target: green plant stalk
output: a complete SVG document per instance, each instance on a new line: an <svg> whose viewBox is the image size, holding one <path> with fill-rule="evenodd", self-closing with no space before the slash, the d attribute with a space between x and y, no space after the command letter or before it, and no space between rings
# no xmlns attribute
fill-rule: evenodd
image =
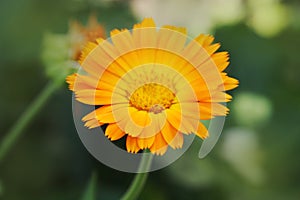
<svg viewBox="0 0 300 200"><path fill-rule="evenodd" d="M136 200L140 194L146 182L148 175L148 173L147 172L145 173L137 173L135 176L133 181L126 192L121 199L122 200ZM148 171L151 165L153 157L153 155L148 153L145 152L142 157L141 162L139 166L139 172Z"/></svg>
<svg viewBox="0 0 300 200"><path fill-rule="evenodd" d="M88 184L82 197L81 200L96 200L96 191L97 179L97 175L96 171L93 171L90 179Z"/></svg>
<svg viewBox="0 0 300 200"><path fill-rule="evenodd" d="M57 89L64 83L64 78L66 77L59 76L54 80L48 83L42 91L36 98L29 106L21 116L15 124L8 132L3 139L0 144L0 162L1 162L7 153L18 139L32 120L45 104L46 102Z"/></svg>

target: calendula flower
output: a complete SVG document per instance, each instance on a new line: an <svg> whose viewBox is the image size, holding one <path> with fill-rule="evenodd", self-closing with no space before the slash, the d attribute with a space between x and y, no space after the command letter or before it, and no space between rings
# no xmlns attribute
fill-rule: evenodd
<svg viewBox="0 0 300 200"><path fill-rule="evenodd" d="M91 42L96 43L96 39L99 38L105 38L105 30L102 25L99 24L95 15L91 15L86 26L84 26L80 23L77 21L71 21L70 24L69 34L71 47L70 50L70 55L73 60L79 60L82 51L86 44L86 43Z"/></svg>
<svg viewBox="0 0 300 200"><path fill-rule="evenodd" d="M63 74L68 75L74 72L77 67L79 58L83 49L88 42L95 42L98 37L105 38L105 31L103 27L99 24L95 15L91 15L86 26L84 26L79 22L74 20L70 22L69 27L68 33L64 34L60 34L48 33L45 35L42 55L42 59L46 67L46 74L52 78L55 78L59 75Z"/></svg>
<svg viewBox="0 0 300 200"><path fill-rule="evenodd" d="M227 52L216 52L221 44L213 44L214 37L207 35L200 35L192 40L188 38L186 29L169 25L157 28L153 20L148 18L135 25L131 31L124 29L110 31L111 40L98 39L97 44L89 43L83 52L80 61L83 71L67 77L70 89L74 91L76 99L82 103L95 106L97 108L82 118L87 128L93 128L108 124L104 134L112 141L125 137L127 152L136 153L144 149L149 149L153 153L163 155L169 146L174 149L181 148L184 142L184 135L195 134L204 140L208 135L208 131L200 120L209 120L216 116L225 116L230 110L220 103L231 101L231 96L224 92L237 87L238 83L236 79L228 77L224 70L229 64Z"/></svg>

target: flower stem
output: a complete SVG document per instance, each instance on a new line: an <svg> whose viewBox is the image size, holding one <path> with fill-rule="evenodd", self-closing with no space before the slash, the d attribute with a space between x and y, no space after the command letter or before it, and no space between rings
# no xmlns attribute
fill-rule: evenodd
<svg viewBox="0 0 300 200"><path fill-rule="evenodd" d="M141 192L146 182L148 175L147 171L148 171L151 165L152 160L153 156L151 153L146 153L146 151L145 151L142 156L140 165L139 166L139 170L137 174L135 176L133 181L126 192L121 199L122 200L133 200L137 199L137 198ZM146 173L139 173L141 172L145 172L146 170Z"/></svg>
<svg viewBox="0 0 300 200"><path fill-rule="evenodd" d="M44 106L46 102L53 93L60 87L63 82L63 77L59 76L58 78L48 83L44 89L42 91L25 111L14 125L5 136L1 142L0 147L0 163L6 154L21 135L24 131L24 129L28 126L31 121L36 115L40 109Z"/></svg>

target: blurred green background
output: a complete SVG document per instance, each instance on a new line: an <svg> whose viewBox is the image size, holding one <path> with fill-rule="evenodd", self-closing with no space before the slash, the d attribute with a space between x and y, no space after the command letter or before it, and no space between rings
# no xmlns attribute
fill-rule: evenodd
<svg viewBox="0 0 300 200"><path fill-rule="evenodd" d="M0 5L0 83L1 87L0 108L0 140L50 79L46 75L41 57L44 35L48 32L65 34L68 30L69 19L77 19L85 24L91 12L96 13L100 22L108 31L114 28L128 28L144 17L153 17L159 25L167 23L187 27L193 37L199 32L210 33L216 36L216 41L221 42L223 50L228 50L231 55L231 64L227 70L230 75L240 80L240 87L231 93L235 98L229 105L231 113L227 118L223 133L216 147L210 155L201 161L197 156L201 140L196 140L190 149L178 160L169 167L151 174L139 199L148 200L185 199L238 200L300 200L300 127L299 123L300 101L300 0L294 0L186 0L161 1L151 0L114 1L108 0L68 0L62 1L18 0L1 0ZM116 171L105 166L93 158L87 151L79 139L72 118L71 93L64 84L54 95L26 130L18 141L0 164L0 199L10 200L29 199L58 200L81 199L90 179L92 172L96 172L97 185L95 189L97 199L119 199L130 183L134 175Z"/></svg>

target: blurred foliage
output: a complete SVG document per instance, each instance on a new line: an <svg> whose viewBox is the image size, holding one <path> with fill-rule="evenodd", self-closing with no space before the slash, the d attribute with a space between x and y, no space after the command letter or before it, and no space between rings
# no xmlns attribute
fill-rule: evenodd
<svg viewBox="0 0 300 200"><path fill-rule="evenodd" d="M96 199L97 183L97 178L96 173L94 173L92 174L86 189L83 196L81 200L94 200Z"/></svg>
<svg viewBox="0 0 300 200"><path fill-rule="evenodd" d="M212 153L202 161L197 158L200 143L197 139L187 153L172 165L162 170L151 173L141 199L145 200L186 199L248 200L298 200L300 196L300 161L298 157L300 137L299 117L300 107L300 59L299 55L300 37L300 17L299 13L300 3L296 0L285 0L280 3L289 9L290 21L279 33L266 37L258 33L246 19L235 24L225 25L219 24L215 30L216 40L222 42L222 48L230 52L232 62L227 72L240 80L240 88L230 93L235 97L244 99L244 104L235 107L235 102L229 104L233 111L227 119L223 135ZM72 120L71 93L64 87L54 95L7 157L0 165L0 199L11 200L25 199L64 200L81 198L89 182L91 172L95 170L97 175L96 199L119 199L130 183L134 175L116 171L101 164L90 155L80 141ZM1 26L0 37L0 83L1 87L0 110L0 140L8 129L43 87L47 81L40 57L45 33L50 32L63 34L67 32L69 19L77 19L85 23L91 11L96 13L100 22L109 30L116 28L130 28L136 21L126 1L74 0L57 1L19 0L1 0L0 5L0 22ZM253 173L260 174L258 180L251 177ZM267 119L260 118L263 114ZM257 106L261 108L250 109Z"/></svg>
<svg viewBox="0 0 300 200"><path fill-rule="evenodd" d="M76 63L78 66L77 62L71 60L70 51L71 47L70 49L69 35L65 34L55 34L47 33L44 38L43 45L42 59L45 66L46 75L54 79L59 75L65 76L65 77L69 75L73 72L74 74Z"/></svg>

